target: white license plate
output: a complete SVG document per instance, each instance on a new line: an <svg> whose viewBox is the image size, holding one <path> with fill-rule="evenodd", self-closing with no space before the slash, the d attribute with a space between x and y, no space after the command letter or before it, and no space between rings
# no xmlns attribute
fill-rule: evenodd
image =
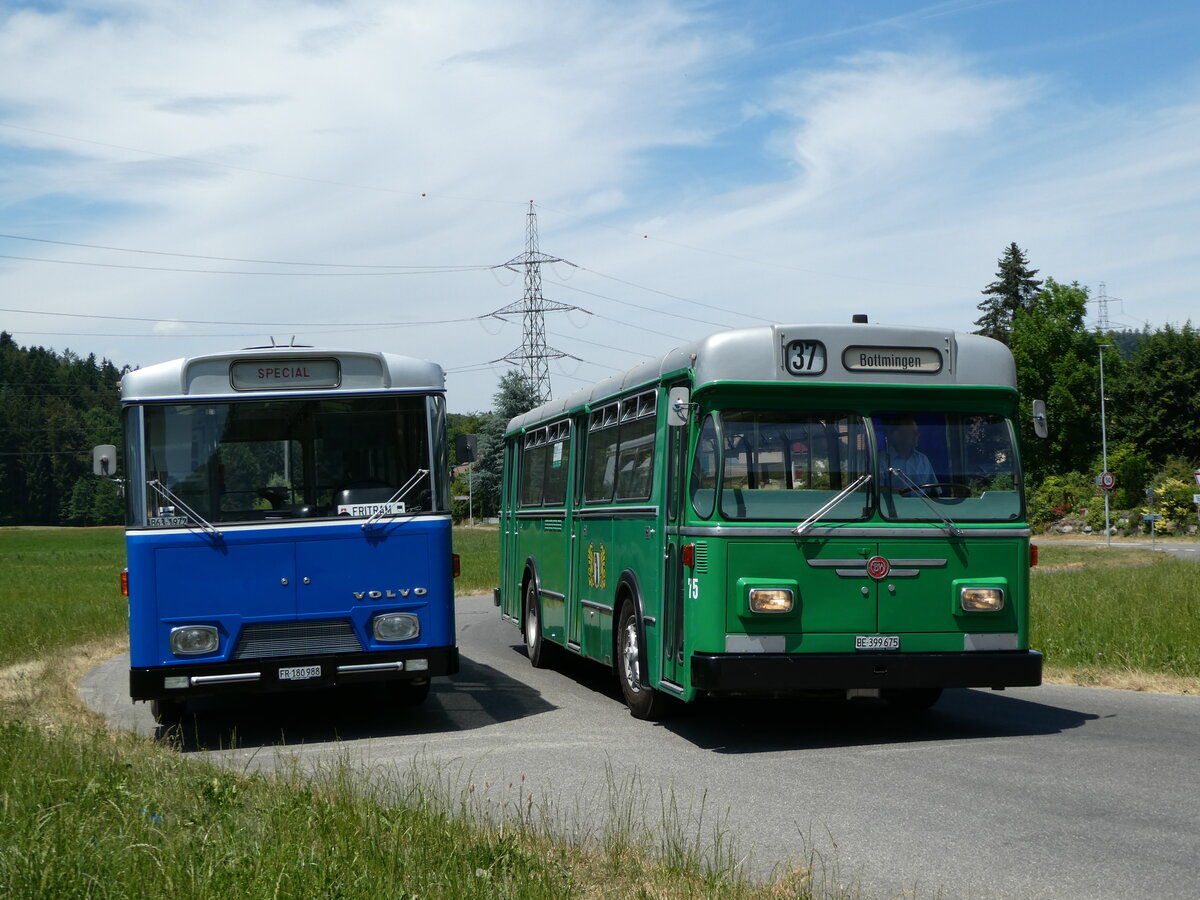
<svg viewBox="0 0 1200 900"><path fill-rule="evenodd" d="M297 681L318 678L322 675L322 669L320 665L312 665L310 666L288 667L280 668L278 672L278 678L282 681Z"/></svg>
<svg viewBox="0 0 1200 900"><path fill-rule="evenodd" d="M900 641L898 635L868 635L866 636L856 636L855 641L855 646L856 650L900 650Z"/></svg>

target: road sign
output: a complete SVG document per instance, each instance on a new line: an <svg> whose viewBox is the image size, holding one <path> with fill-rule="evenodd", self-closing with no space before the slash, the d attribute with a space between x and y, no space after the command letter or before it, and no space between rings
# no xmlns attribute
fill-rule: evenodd
<svg viewBox="0 0 1200 900"><path fill-rule="evenodd" d="M1193 503L1200 506L1200 493L1198 493L1193 495Z"/></svg>
<svg viewBox="0 0 1200 900"><path fill-rule="evenodd" d="M1198 487L1200 487L1200 470L1194 472L1194 476Z"/></svg>
<svg viewBox="0 0 1200 900"><path fill-rule="evenodd" d="M1115 478L1111 472L1104 472L1096 478L1095 484L1105 490L1111 490L1115 484Z"/></svg>
<svg viewBox="0 0 1200 900"><path fill-rule="evenodd" d="M1156 514L1152 514L1148 515L1143 515L1142 518L1145 521L1156 521L1162 519L1162 515Z"/></svg>

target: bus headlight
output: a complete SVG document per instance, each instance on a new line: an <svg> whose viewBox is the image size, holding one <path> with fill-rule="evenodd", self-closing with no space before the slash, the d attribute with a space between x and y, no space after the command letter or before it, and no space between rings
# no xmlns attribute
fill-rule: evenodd
<svg viewBox="0 0 1200 900"><path fill-rule="evenodd" d="M996 588L964 587L960 593L960 604L963 611L970 612L996 612L1004 609L1004 589Z"/></svg>
<svg viewBox="0 0 1200 900"><path fill-rule="evenodd" d="M789 589L777 588L750 588L749 593L749 603L751 611L758 613L784 613L792 611L794 604L793 592Z"/></svg>
<svg viewBox="0 0 1200 900"><path fill-rule="evenodd" d="M183 626L172 628L170 635L170 649L174 655L197 655L214 653L220 644L217 627L205 625L203 626Z"/></svg>
<svg viewBox="0 0 1200 900"><path fill-rule="evenodd" d="M378 616L374 620L374 634L376 639L382 641L404 641L416 638L420 632L419 620L417 616L405 613L391 613Z"/></svg>

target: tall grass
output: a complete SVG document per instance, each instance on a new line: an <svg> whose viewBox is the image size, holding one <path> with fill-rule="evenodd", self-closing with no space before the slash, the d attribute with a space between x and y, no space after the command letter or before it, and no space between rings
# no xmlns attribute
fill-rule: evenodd
<svg viewBox="0 0 1200 900"><path fill-rule="evenodd" d="M177 900L243 898L548 898L703 897L761 900L778 897L812 898L812 870L798 866L770 885L752 883L728 867L714 869L688 832L690 821L663 800L665 837L655 837L631 813L619 828L594 838L554 839L533 812L497 821L482 820L465 794L459 802L429 781L410 781L400 797L375 794L360 774L346 764L333 764L316 774L248 775L183 758L148 743L95 731L46 732L19 722L0 725L0 896L17 900L52 897L173 898Z"/></svg>

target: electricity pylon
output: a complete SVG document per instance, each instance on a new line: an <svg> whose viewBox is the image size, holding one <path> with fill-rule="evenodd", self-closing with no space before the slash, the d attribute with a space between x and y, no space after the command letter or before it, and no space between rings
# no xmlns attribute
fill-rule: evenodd
<svg viewBox="0 0 1200 900"><path fill-rule="evenodd" d="M523 340L521 346L494 362L509 362L517 364L529 380L540 402L545 402L553 397L547 360L561 358L577 358L546 344L544 315L546 311L568 311L578 308L542 297L540 266L544 263L564 262L564 260L541 253L539 249L537 223L533 202L530 202L527 220L525 252L505 263L504 267L516 272L524 269L524 295L522 300L495 311L491 315L497 318L521 313L523 318Z"/></svg>

